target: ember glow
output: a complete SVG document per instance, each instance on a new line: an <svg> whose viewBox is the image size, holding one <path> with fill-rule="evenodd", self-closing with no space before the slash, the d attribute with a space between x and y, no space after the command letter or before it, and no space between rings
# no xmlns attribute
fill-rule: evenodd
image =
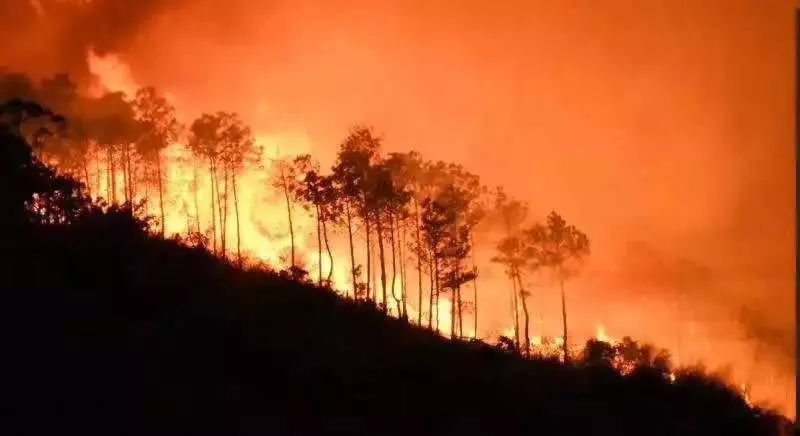
<svg viewBox="0 0 800 436"><path fill-rule="evenodd" d="M282 197L269 183L273 160L308 153L329 169L339 144L355 122L371 125L385 138L385 151L419 150L427 159L454 161L529 203L538 220L554 208L574 220L592 238L592 254L582 274L568 285L572 346L594 337L604 341L628 336L669 349L678 364L702 363L727 373L733 384L747 387L748 401L769 404L794 417L794 200L792 2L705 1L693 6L670 0L647 10L612 0L601 9L593 2L460 2L331 2L313 7L285 1L145 1L123 21L111 1L31 1L8 24L27 23L30 33L19 46L0 49L8 68L39 77L65 70L80 80L85 92L122 91L131 97L139 87L153 85L173 102L181 122L188 124L203 112L236 111L249 124L262 151L260 164L245 167L240 179L241 248L247 258L285 268L290 246ZM185 235L199 220L201 232L209 228L210 189L205 164L194 159L182 139L165 149L165 232ZM476 234L481 309L477 337L514 336L510 323L509 281L493 258L497 234ZM531 342L537 346L545 336L560 341L560 296L556 286L546 280L531 289ZM317 277L315 221L298 207L296 239L303 265ZM332 235L334 286L344 292L351 288L345 233ZM90 162L93 195L107 196L104 163ZM439 310L440 330L449 335L451 302L444 300ZM236 245L234 222L228 221L228 252ZM323 276L332 266L322 257ZM473 335L472 321L463 330Z"/></svg>

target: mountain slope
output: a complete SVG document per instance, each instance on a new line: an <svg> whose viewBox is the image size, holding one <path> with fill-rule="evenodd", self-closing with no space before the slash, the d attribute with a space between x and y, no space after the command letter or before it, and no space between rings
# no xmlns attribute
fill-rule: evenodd
<svg viewBox="0 0 800 436"><path fill-rule="evenodd" d="M621 377L610 369L581 366L566 368L554 361L527 361L482 343L456 343L385 316L371 306L339 298L333 292L294 282L269 271L243 271L215 258L203 250L148 237L125 212L98 213L71 226L41 229L20 246L13 259L16 290L9 288L0 296L8 379L3 406L15 424L40 435L49 429L82 429L85 434L293 434L391 435L408 434L455 435L490 434L727 434L773 434L778 418L759 416L739 396L713 380L691 372L671 384L654 372L643 370L636 377Z"/></svg>

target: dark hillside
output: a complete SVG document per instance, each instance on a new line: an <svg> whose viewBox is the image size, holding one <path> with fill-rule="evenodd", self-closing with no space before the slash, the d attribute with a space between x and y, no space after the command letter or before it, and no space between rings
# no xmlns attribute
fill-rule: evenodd
<svg viewBox="0 0 800 436"><path fill-rule="evenodd" d="M371 307L341 299L329 291L294 282L265 271L239 271L200 250L150 238L131 230L124 212L90 218L91 223L46 232L30 256L37 264L33 289L6 290L1 304L8 383L4 393L5 409L36 433L70 427L94 434L527 434L541 431L545 434L770 434L774 419L759 416L735 393L702 375L687 374L671 384L655 372L622 378L612 370L589 367L566 368L553 361L527 361L485 344L455 343L389 318Z"/></svg>

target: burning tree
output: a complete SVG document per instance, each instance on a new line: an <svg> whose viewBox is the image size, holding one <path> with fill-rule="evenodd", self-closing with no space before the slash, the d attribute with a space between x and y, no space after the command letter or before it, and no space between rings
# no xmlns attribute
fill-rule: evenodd
<svg viewBox="0 0 800 436"><path fill-rule="evenodd" d="M564 286L564 281L575 273L574 265L590 253L589 238L573 225L568 225L562 217L553 211L548 215L546 225L538 224L525 231L526 241L535 265L549 267L555 274L560 284L563 328L563 355L565 363L569 363L566 300Z"/></svg>
<svg viewBox="0 0 800 436"><path fill-rule="evenodd" d="M500 224L506 236L497 245L498 254L491 261L505 265L506 273L511 280L512 286L512 312L516 349L520 349L519 305L522 305L524 320L524 353L528 354L530 350L529 315L526 299L527 295L522 283L521 272L526 263L525 251L520 233L520 229L527 216L528 210L527 204L514 199L509 198L502 188L498 187L495 195L494 212L496 220Z"/></svg>
<svg viewBox="0 0 800 436"><path fill-rule="evenodd" d="M390 153L384 164L389 168L393 178L393 183L404 191L408 197L403 217L403 224L411 219L416 240L410 245L411 251L415 254L418 283L417 304L417 324L422 326L423 301L422 280L423 262L426 258L421 236L420 203L427 197L424 182L424 163L419 153L413 151L406 153ZM406 298L406 285L404 280L403 287L404 303ZM401 240L405 239L405 225L401 225L403 233ZM403 269L405 271L405 256L401 254ZM404 253L405 243L401 247Z"/></svg>
<svg viewBox="0 0 800 436"><path fill-rule="evenodd" d="M350 247L351 261L351 273L354 283L354 293L357 288L355 284L358 276L353 247L354 217L360 216L364 228L366 253L365 298L370 298L372 257L371 248L371 198L369 194L374 182L374 174L373 167L379 161L380 145L381 140L367 127L355 126L341 144L333 171L333 175L340 195L344 201L344 210Z"/></svg>
<svg viewBox="0 0 800 436"><path fill-rule="evenodd" d="M429 329L432 325L432 321L436 321L433 328L438 331L438 301L440 290L440 267L442 255L446 242L446 232L451 225L451 222L446 205L430 198L425 198L422 203L421 226L422 238L426 247L426 251L430 254L432 287L429 297Z"/></svg>
<svg viewBox="0 0 800 436"><path fill-rule="evenodd" d="M325 177L320 174L319 164L312 160L310 155L301 155L295 159L294 164L301 175L301 182L295 190L295 196L307 210L313 209L316 222L317 231L318 265L318 286L322 286L322 243L323 221L325 218L323 211L328 195L325 191L327 188ZM328 253L332 264L332 256L329 250ZM324 236L327 242L327 234Z"/></svg>
<svg viewBox="0 0 800 436"><path fill-rule="evenodd" d="M237 260L241 262L240 224L239 207L236 176L243 170L245 162L249 160L256 160L258 156L250 128L245 125L236 113L218 112L214 114L204 114L192 123L189 146L195 156L206 159L209 165L209 176L211 184L211 194L212 232L214 236L214 248L216 252L217 224L219 224L219 238L222 255L226 257L226 236L229 201L229 193L232 187L234 199L233 203L236 221L237 243Z"/></svg>
<svg viewBox="0 0 800 436"><path fill-rule="evenodd" d="M459 335L463 337L463 311L464 305L462 301L461 286L469 281L473 283L473 310L477 313L477 267L474 262L474 229L481 221L483 217L483 211L479 201L481 194L486 190L480 183L479 177L465 170L460 164L449 164L447 173L448 177L448 184L441 195L445 198L449 198L449 202L455 213L455 219L451 233L449 252L449 257L453 263L451 267L453 276L452 282L455 286L454 297L454 303L457 308L457 317L459 329ZM473 261L470 267L465 266L466 259L471 253ZM477 327L477 315L474 323Z"/></svg>
<svg viewBox="0 0 800 436"><path fill-rule="evenodd" d="M290 270L294 277L295 268L297 268L296 257L296 252L292 205L293 199L298 188L298 172L296 167L291 161L284 159L276 159L273 164L274 172L272 178L272 186L277 189L280 189L284 195L286 206L291 247L291 259Z"/></svg>
<svg viewBox="0 0 800 436"><path fill-rule="evenodd" d="M131 144L138 139L140 131L140 125L136 120L133 108L122 93L108 93L95 100L89 102L89 117L87 121L91 134L101 149L105 151L106 157L106 193L112 203L117 203L117 182L116 171L119 158L118 153L122 152L122 160L125 202L133 200L133 194L135 190L131 164Z"/></svg>
<svg viewBox="0 0 800 436"><path fill-rule="evenodd" d="M207 160L209 179L211 186L210 205L211 217L212 243L214 252L217 253L217 233L216 214L215 207L218 202L218 191L217 170L219 154L221 153L220 133L222 129L221 123L222 119L222 112L215 115L209 114L204 114L193 122L190 129L191 133L188 145L193 154L198 158ZM225 250L223 241L223 256ZM224 235L221 239L224 241Z"/></svg>
<svg viewBox="0 0 800 436"><path fill-rule="evenodd" d="M159 96L154 88L149 87L138 90L133 105L142 127L141 135L136 144L137 151L143 160L145 173L150 176L152 167L155 166L155 176L159 199L160 223L160 230L163 238L165 230L165 222L162 162L161 154L163 149L176 141L182 128L176 117L174 107L167 102L165 98Z"/></svg>
<svg viewBox="0 0 800 436"><path fill-rule="evenodd" d="M408 181L403 172L403 162L393 154L381 162L377 168L376 204L379 208L375 211L378 223L386 222L388 226L388 237L391 249L392 271L391 291L400 317L406 320L407 316L405 285L403 274L404 265L403 244L405 223L409 215L407 208L411 196ZM396 295L398 256L400 271L400 297Z"/></svg>
<svg viewBox="0 0 800 436"><path fill-rule="evenodd" d="M225 213L227 214L227 197L229 180L232 188L235 217L237 244L237 259L240 265L242 264L241 243L240 214L237 177L244 169L246 163L256 163L260 155L259 151L255 145L251 129L243 123L236 113L225 113L223 117L221 137L222 142L221 159L224 171Z"/></svg>

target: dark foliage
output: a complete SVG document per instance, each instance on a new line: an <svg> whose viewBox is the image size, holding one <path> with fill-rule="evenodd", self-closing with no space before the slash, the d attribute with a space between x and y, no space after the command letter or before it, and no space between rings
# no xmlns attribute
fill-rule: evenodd
<svg viewBox="0 0 800 436"><path fill-rule="evenodd" d="M153 434L394 435L518 435L522 434L573 435L770 435L789 428L784 419L749 407L738 394L708 376L692 371L677 372L674 384L658 368L642 364L625 377L608 364L614 351L601 346L587 355L590 363L566 367L554 360L523 360L514 353L479 342L451 341L397 319L388 318L370 303L339 298L333 292L288 278L292 275L260 269L242 270L212 255L206 249L152 236L128 206L110 207L94 204L79 195L52 195L68 190L58 183L41 183L40 178L56 180L59 176L36 162L20 137L7 131L0 136L5 241L0 312L3 351L0 431L4 434ZM40 221L26 203L37 194L54 198L46 210L79 210L59 222Z"/></svg>

